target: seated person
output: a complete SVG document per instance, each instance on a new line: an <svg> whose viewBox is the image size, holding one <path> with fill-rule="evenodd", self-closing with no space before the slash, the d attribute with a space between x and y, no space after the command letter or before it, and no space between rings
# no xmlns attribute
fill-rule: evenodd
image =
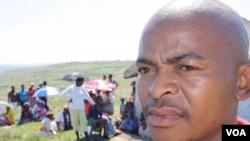
<svg viewBox="0 0 250 141"><path fill-rule="evenodd" d="M88 100L84 100L85 106L85 110L86 116L88 119L92 105Z"/></svg>
<svg viewBox="0 0 250 141"><path fill-rule="evenodd" d="M113 137L121 134L121 131L117 129L116 130L110 118L106 116L109 115L104 113L102 116L103 118L107 119L108 129L108 133L109 137L113 136Z"/></svg>
<svg viewBox="0 0 250 141"><path fill-rule="evenodd" d="M4 114L0 116L0 125L13 125L15 123L14 114L14 110L8 105L6 105L6 113L4 113Z"/></svg>
<svg viewBox="0 0 250 141"><path fill-rule="evenodd" d="M101 137L108 138L108 128L107 119L102 117L102 112L103 114L102 108L103 100L101 96L97 96L96 100L96 104L91 107L90 113L88 119L89 123L91 127L89 134L90 138L92 136L92 132L96 130L99 132L99 136ZM104 134L102 137L102 127L104 130Z"/></svg>
<svg viewBox="0 0 250 141"><path fill-rule="evenodd" d="M129 110L134 109L134 104L131 102L126 102L125 109L122 116L122 120L125 120L128 116L128 111L131 111Z"/></svg>
<svg viewBox="0 0 250 141"><path fill-rule="evenodd" d="M121 124L119 128L122 131L137 135L139 135L139 126L140 126L138 117L135 116L134 109L131 109L130 111L129 109L128 116Z"/></svg>
<svg viewBox="0 0 250 141"><path fill-rule="evenodd" d="M44 101L40 100L38 100L35 105L32 112L33 113L33 117L34 121L42 121L45 117L46 119L46 116L47 110L46 110Z"/></svg>
<svg viewBox="0 0 250 141"><path fill-rule="evenodd" d="M128 111L132 109L134 109L134 104L133 103L128 101L127 103L126 101L124 112L123 111L121 119L117 119L115 122L115 125L118 130L120 126L120 125L128 116Z"/></svg>
<svg viewBox="0 0 250 141"><path fill-rule="evenodd" d="M95 101L97 96L96 91L97 90L92 89L90 90L88 90L88 92L91 98Z"/></svg>
<svg viewBox="0 0 250 141"><path fill-rule="evenodd" d="M1 115L0 116L0 126L10 125L9 124L9 123L5 116Z"/></svg>
<svg viewBox="0 0 250 141"><path fill-rule="evenodd" d="M21 113L21 115L20 119L17 124L18 125L26 123L31 122L33 121L33 117L32 110L31 111L30 106L28 102L25 102L24 105L24 109Z"/></svg>
<svg viewBox="0 0 250 141"><path fill-rule="evenodd" d="M114 97L110 90L104 90L100 95L102 96L103 100L103 105L102 103L103 108L103 112L105 112L109 114L109 115L113 115L114 111Z"/></svg>
<svg viewBox="0 0 250 141"><path fill-rule="evenodd" d="M88 118L89 123L91 127L89 134L89 136L92 136L92 133L94 130L99 132L99 136L101 137L108 138L111 136L116 136L121 134L121 132L116 130L109 117L109 114L105 112L102 110L103 100L101 96L97 96L96 99L96 104L92 106L89 117ZM104 129L104 135L102 136L102 129Z"/></svg>
<svg viewBox="0 0 250 141"><path fill-rule="evenodd" d="M55 121L57 125L58 131L61 131L73 129L72 125L71 120L69 109L69 106L68 105L64 105L63 110L63 111L58 114L55 120Z"/></svg>
<svg viewBox="0 0 250 141"><path fill-rule="evenodd" d="M84 100L85 104L85 110L87 119L88 119L92 105L88 100ZM91 98L95 101L96 101L96 94L95 90L89 90L88 92Z"/></svg>
<svg viewBox="0 0 250 141"><path fill-rule="evenodd" d="M56 123L54 122L55 116L54 118L54 113L50 111L48 112L47 112L46 116L40 123L38 130L38 132L37 132L39 136L46 136L53 135L57 133L56 130Z"/></svg>

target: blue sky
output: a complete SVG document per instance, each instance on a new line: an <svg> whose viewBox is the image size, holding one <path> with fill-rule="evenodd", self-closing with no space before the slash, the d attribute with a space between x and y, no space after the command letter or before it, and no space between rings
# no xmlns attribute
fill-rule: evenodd
<svg viewBox="0 0 250 141"><path fill-rule="evenodd" d="M39 1L33 0L0 0L0 64L29 64L52 63L60 63L74 61L112 60L135 60L136 58L139 38L142 30L147 21L154 12L171 0L72 0L43 0ZM235 9L242 16L250 20L250 0L219 0Z"/></svg>

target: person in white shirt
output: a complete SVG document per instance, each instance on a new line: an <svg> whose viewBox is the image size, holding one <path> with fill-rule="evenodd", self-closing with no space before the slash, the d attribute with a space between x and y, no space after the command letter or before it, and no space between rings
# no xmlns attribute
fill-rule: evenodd
<svg viewBox="0 0 250 141"><path fill-rule="evenodd" d="M48 113L47 111L46 118L41 121L38 129L38 132L37 132L39 136L46 136L53 135L57 133L56 130L56 125L54 121L55 117L54 119L54 113L50 111Z"/></svg>
<svg viewBox="0 0 250 141"><path fill-rule="evenodd" d="M93 106L95 104L94 100L91 98L85 88L82 86L84 81L84 78L78 77L76 80L75 84L72 85L65 89L61 94L64 97L68 100L70 101L69 106L73 128L74 132L75 130L77 140L79 140L79 133L80 131L84 131L85 137L88 141L89 140L88 133L87 125L87 121L85 111L85 105L84 100L88 100Z"/></svg>
<svg viewBox="0 0 250 141"><path fill-rule="evenodd" d="M68 105L64 105L63 110L63 111L58 114L55 120L57 125L58 130L60 131L69 130L73 128L72 126L70 114L69 110L69 106Z"/></svg>

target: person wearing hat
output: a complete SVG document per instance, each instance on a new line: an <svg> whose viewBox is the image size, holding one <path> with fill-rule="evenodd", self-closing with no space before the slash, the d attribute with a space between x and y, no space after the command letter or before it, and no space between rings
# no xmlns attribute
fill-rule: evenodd
<svg viewBox="0 0 250 141"><path fill-rule="evenodd" d="M80 131L83 131L87 140L89 139L88 134L87 121L85 111L85 105L84 100L88 100L93 106L95 103L88 93L86 89L82 86L84 81L84 78L80 77L78 77L73 85L70 86L63 91L62 91L61 95L69 101L70 101L69 106L69 111L70 111L73 128L76 134L76 140L78 140L80 139L79 134Z"/></svg>
<svg viewBox="0 0 250 141"><path fill-rule="evenodd" d="M67 104L63 106L63 111L58 114L55 120L55 121L57 125L58 131L60 131L69 130L73 128L72 126L70 114L69 109L69 105Z"/></svg>
<svg viewBox="0 0 250 141"><path fill-rule="evenodd" d="M47 111L48 112L46 108L45 107L45 102L39 99L39 101L38 99L34 107L32 112L33 114L34 121L39 121L43 120L46 116Z"/></svg>
<svg viewBox="0 0 250 141"><path fill-rule="evenodd" d="M57 133L55 129L56 129L55 127L56 125L54 121L55 117L54 118L54 113L50 111L48 113L47 111L46 118L43 119L40 123L38 130L38 132L37 132L39 136L46 136L53 135Z"/></svg>

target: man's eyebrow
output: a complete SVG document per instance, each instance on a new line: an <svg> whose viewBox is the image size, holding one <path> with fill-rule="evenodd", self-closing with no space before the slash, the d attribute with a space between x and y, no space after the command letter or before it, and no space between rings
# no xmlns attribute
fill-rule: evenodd
<svg viewBox="0 0 250 141"><path fill-rule="evenodd" d="M184 54L170 58L168 58L166 59L167 63L168 63L172 64L184 59L190 59L201 60L205 58L201 56L194 53L186 53L188 54Z"/></svg>
<svg viewBox="0 0 250 141"><path fill-rule="evenodd" d="M139 63L143 63L149 65L155 65L155 63L147 59L143 58L139 58L136 60L136 64Z"/></svg>
<svg viewBox="0 0 250 141"><path fill-rule="evenodd" d="M184 54L170 58L168 58L166 59L167 63L172 64L184 59L190 59L201 60L205 58L201 56L194 53L186 53L188 54ZM150 60L143 58L139 58L136 60L136 64L139 63L143 63L149 65L156 65L156 63L155 63Z"/></svg>

